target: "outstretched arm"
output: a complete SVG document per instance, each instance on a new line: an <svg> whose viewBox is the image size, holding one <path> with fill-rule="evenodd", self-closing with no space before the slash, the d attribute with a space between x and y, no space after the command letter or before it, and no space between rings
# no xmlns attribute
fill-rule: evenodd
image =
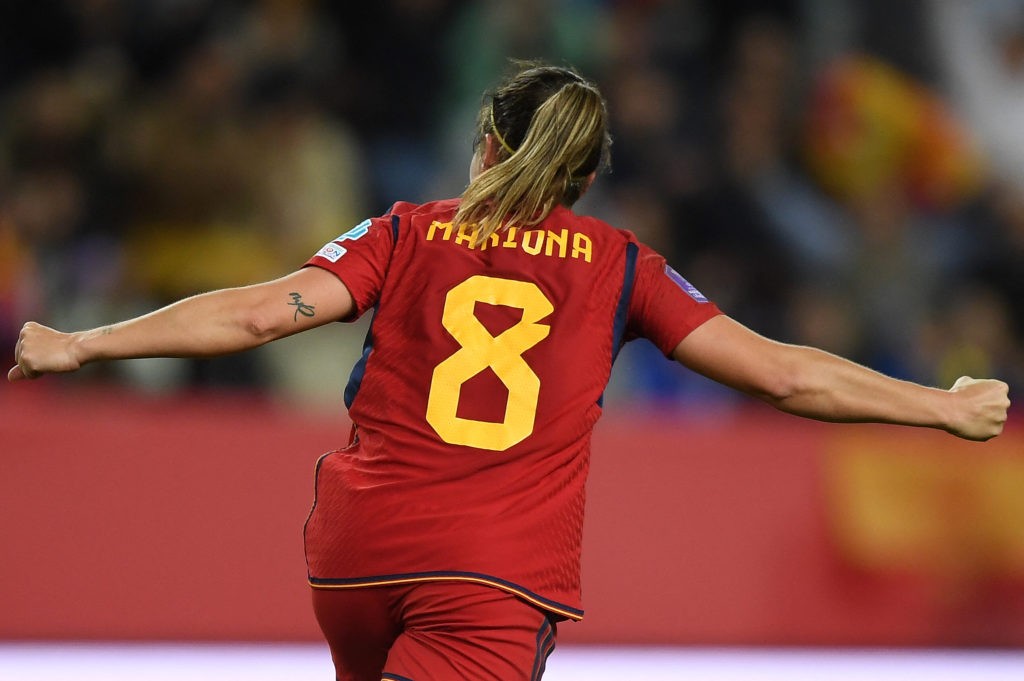
<svg viewBox="0 0 1024 681"><path fill-rule="evenodd" d="M140 317L92 330L64 333L33 322L24 325L15 349L16 365L7 373L10 381L37 377L41 374L74 371L88 363L101 360L153 357L210 357L254 348L267 342L346 317L353 311L353 300L346 286L334 275L319 268L309 267L273 281L245 287L224 289L187 298Z"/></svg>
<svg viewBox="0 0 1024 681"><path fill-rule="evenodd" d="M674 350L673 357L682 364L712 379L764 400L782 411L824 421L849 422L877 422L937 428L969 440L986 440L999 435L1007 418L1008 386L1000 381L962 378L948 391L891 378L850 361L817 349L780 343L761 336L722 314L706 322L692 332Z"/></svg>

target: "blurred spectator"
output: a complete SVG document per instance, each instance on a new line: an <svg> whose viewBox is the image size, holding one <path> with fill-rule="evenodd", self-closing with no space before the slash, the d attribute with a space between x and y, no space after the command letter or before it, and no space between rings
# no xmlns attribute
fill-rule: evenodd
<svg viewBox="0 0 1024 681"><path fill-rule="evenodd" d="M836 351L892 373L946 384L957 371L1019 377L1024 371L1024 128L1017 100L1024 96L1024 4L1016 0L943 1L759 0L493 2L489 0L387 0L367 6L299 0L43 1L0 6L0 338L11 344L23 319L36 316L64 326L91 326L191 293L283 274L367 215L382 213L394 200L457 194L465 184L470 143L464 132L484 89L512 57L573 64L601 83L612 107L613 169L584 199L583 209L633 232L666 254L673 266L741 322L767 334ZM162 389L195 385L239 385L322 399L322 384L294 369L296 355L338 374L338 389L362 339L351 333L318 336L237 358L193 363L126 363L126 376L87 371L80 380L123 380ZM650 346L624 350L608 393L675 404L727 406L739 398L659 359Z"/></svg>
<svg viewBox="0 0 1024 681"><path fill-rule="evenodd" d="M972 241L960 219L963 209L979 195L983 177L981 160L965 131L935 94L885 63L862 55L848 55L821 72L808 105L804 149L810 173L842 211L843 218L834 225L843 245L828 262L830 277L846 294L860 328L861 347L853 356L887 373L908 378L923 378L917 374L915 346L918 330L938 303L950 278L961 276L970 262Z"/></svg>
<svg viewBox="0 0 1024 681"><path fill-rule="evenodd" d="M1024 3L1014 0L981 0L971 4L947 3L934 0L928 3L937 48L936 57L942 68L942 82L955 106L967 118L984 149L992 171L991 183L976 216L975 238L980 242L973 274L995 295L999 296L1009 318L1018 360L1016 375L1021 374L1020 353L1024 336Z"/></svg>
<svg viewBox="0 0 1024 681"><path fill-rule="evenodd" d="M738 320L774 338L788 335L782 326L784 301L792 285L792 254L786 249L770 205L763 200L762 186L769 182L777 187L781 178L792 173L788 156L793 130L789 106L793 75L791 34L783 25L757 14L737 27L715 104L718 117L712 130L715 144L707 166L705 186L691 196L679 196L679 210L688 228L677 236L676 259L685 272L695 267L692 277L700 276L712 293Z"/></svg>
<svg viewBox="0 0 1024 681"><path fill-rule="evenodd" d="M434 132L440 117L448 116L448 107L441 108L446 81L445 38L464 0L393 0L376 3L323 3L320 14L344 31L344 67L331 88L332 105L353 127L366 149L368 189L373 213L381 214L397 199L413 201L424 199L435 162Z"/></svg>
<svg viewBox="0 0 1024 681"><path fill-rule="evenodd" d="M982 284L966 285L951 293L943 308L939 312L931 325L926 326L918 345L927 359L932 373L928 378L938 384L950 384L962 375L989 375L998 376L1015 385L1024 379L1024 361L1019 343L1015 343L1009 311L1004 299L996 289Z"/></svg>
<svg viewBox="0 0 1024 681"><path fill-rule="evenodd" d="M0 2L0 93L18 86L39 70L65 66L75 55L77 48L77 33L71 7L64 0L40 0L30 3Z"/></svg>
<svg viewBox="0 0 1024 681"><path fill-rule="evenodd" d="M791 33L776 20L757 13L736 22L731 29L728 57L713 60L722 70L717 87L705 92L708 83L697 78L681 83L656 65L627 60L614 72L609 102L616 115L617 144L609 208L614 223L633 230L665 253L672 264L734 317L758 331L777 337L787 337L784 308L793 270L770 205L763 200L763 187L789 174L790 101L793 78ZM647 377L645 389L663 399L673 394L689 403L710 400L720 403L725 395L706 388L700 379L664 366L654 353L645 353L634 373ZM653 100L661 104L655 108L645 104Z"/></svg>
<svg viewBox="0 0 1024 681"><path fill-rule="evenodd" d="M969 121L998 177L1017 186L1024 186L1024 4L1016 0L980 0L970 3L961 3L930 0L927 5L930 10L936 45L937 63L942 65L942 83L957 110Z"/></svg>
<svg viewBox="0 0 1024 681"><path fill-rule="evenodd" d="M851 55L830 64L820 75L808 106L808 126L805 144L808 164L821 185L840 201L858 200L889 187L905 195L918 209L928 211L948 211L963 205L977 194L982 180L981 160L963 126L953 118L947 105L929 90L883 62L870 57Z"/></svg>
<svg viewBox="0 0 1024 681"><path fill-rule="evenodd" d="M491 87L514 59L524 60L539 59L572 65L597 78L601 73L610 26L603 0L532 0L510 3L498 0L452 3L447 26L442 32L440 57L443 73L436 82L437 90L431 94L438 104L431 112L431 133L434 139L433 156L426 161L439 169L427 187L426 195L458 195L466 185L472 137L467 131L473 130L480 103L480 93ZM398 187L400 193L408 191Z"/></svg>

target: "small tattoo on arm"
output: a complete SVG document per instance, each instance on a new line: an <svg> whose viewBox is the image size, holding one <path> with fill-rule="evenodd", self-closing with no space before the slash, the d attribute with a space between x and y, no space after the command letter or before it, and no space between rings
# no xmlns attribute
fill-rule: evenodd
<svg viewBox="0 0 1024 681"><path fill-rule="evenodd" d="M102 329L101 332L102 335L108 335L112 333L113 331L113 326L107 326Z"/></svg>
<svg viewBox="0 0 1024 681"><path fill-rule="evenodd" d="M306 317L313 317L315 314L315 306L307 304L302 301L301 294L297 292L292 292L289 294L292 298L292 302L287 304L296 307L293 320L296 321L299 314L301 314Z"/></svg>

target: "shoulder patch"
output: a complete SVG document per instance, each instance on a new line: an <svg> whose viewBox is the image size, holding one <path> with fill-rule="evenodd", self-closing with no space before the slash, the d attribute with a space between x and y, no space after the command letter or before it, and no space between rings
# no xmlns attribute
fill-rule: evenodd
<svg viewBox="0 0 1024 681"><path fill-rule="evenodd" d="M316 254L316 256L321 257L335 264L348 250L332 241L322 247Z"/></svg>
<svg viewBox="0 0 1024 681"><path fill-rule="evenodd" d="M666 276L690 297L699 303L707 303L708 299L697 289L670 266L666 264L665 269Z"/></svg>

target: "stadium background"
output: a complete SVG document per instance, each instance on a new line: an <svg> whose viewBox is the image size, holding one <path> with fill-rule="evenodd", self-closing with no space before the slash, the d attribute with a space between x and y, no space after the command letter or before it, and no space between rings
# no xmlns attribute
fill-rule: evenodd
<svg viewBox="0 0 1024 681"><path fill-rule="evenodd" d="M253 282L291 271L325 242L393 202L458 194L465 182L478 93L495 82L510 57L539 57L575 65L601 85L611 102L614 172L601 178L581 208L637 233L735 318L772 337L820 346L894 375L945 386L962 374L1002 377L1020 397L1024 365L1024 3L1011 1L807 0L688 2L390 0L368 4L189 0L42 1L0 4L0 345L12 348L22 321L32 318L63 329L100 325L209 288ZM1006 436L983 446L888 427L830 426L781 416L664 362L649 345L634 343L620 356L596 436L585 543L586 621L561 629L565 643L1018 647L1024 645L1024 431L1012 422ZM0 389L0 637L4 640L316 640L305 588L299 532L310 502L312 462L348 434L340 392L362 342L365 320L351 328L334 325L236 357L203 361L132 361Z"/></svg>

